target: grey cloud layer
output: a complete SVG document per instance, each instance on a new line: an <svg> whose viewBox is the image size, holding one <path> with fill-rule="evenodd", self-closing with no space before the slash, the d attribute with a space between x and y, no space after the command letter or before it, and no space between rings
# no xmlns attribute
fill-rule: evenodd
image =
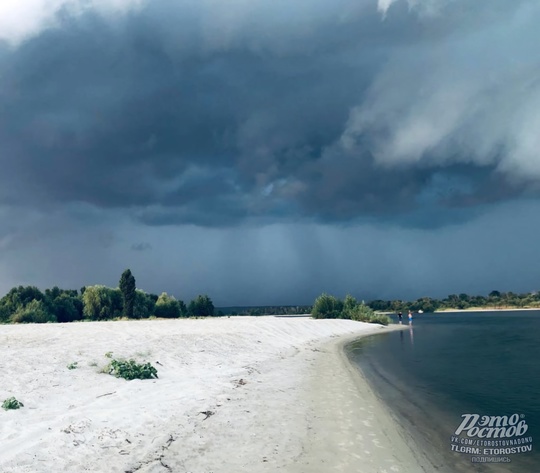
<svg viewBox="0 0 540 473"><path fill-rule="evenodd" d="M487 294L494 289L519 292L537 290L540 277L540 254L535 251L540 222L532 217L540 211L539 202L514 202L490 209L471 221L436 230L404 228L393 225L353 225L280 224L257 227L203 228L191 225L168 227L142 226L127 222L120 214L89 226L75 211L68 222L64 214L36 215L11 240L0 238L0 293L5 293L15 284L35 284L43 288L58 285L69 289L91 284L117 285L120 274L127 266L133 270L139 288L158 293L166 291L188 301L200 293L209 293L217 305L308 304L323 291L342 296L349 292L362 299L436 297L462 292ZM1 212L1 218L17 218Z"/></svg>
<svg viewBox="0 0 540 473"><path fill-rule="evenodd" d="M532 1L471 2L467 1L337 1L261 2L174 1L164 0L134 5L121 1L122 11L110 14L99 4L82 12L67 8L59 10L54 28L40 30L18 45L0 45L0 204L50 207L80 202L104 209L121 209L148 225L185 224L229 226L244 221L280 222L295 219L350 222L358 219L391 218L425 227L468 217L477 207L538 192L540 161L535 153L540 144L540 66L536 52L540 8Z"/></svg>

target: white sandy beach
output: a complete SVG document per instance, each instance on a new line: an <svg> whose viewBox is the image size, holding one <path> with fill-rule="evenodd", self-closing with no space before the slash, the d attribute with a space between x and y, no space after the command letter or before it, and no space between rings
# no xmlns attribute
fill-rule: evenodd
<svg viewBox="0 0 540 473"><path fill-rule="evenodd" d="M341 346L352 338L391 330L377 325L341 320L316 320L294 317L228 317L215 319L117 322L0 326L0 358L2 362L0 402L13 395L25 404L19 411L0 411L0 472L90 472L191 473L284 472L299 473L330 472L389 473L434 471L423 456L412 445L361 376L346 360ZM98 372L108 362L107 351L115 356L151 362L158 370L159 380L128 381ZM78 369L67 370L67 364L78 362Z"/></svg>

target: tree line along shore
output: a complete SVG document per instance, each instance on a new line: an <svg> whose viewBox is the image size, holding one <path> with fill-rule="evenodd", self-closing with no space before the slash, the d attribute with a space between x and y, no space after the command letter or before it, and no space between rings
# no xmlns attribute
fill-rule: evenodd
<svg viewBox="0 0 540 473"><path fill-rule="evenodd" d="M159 295L144 292L136 287L136 281L130 269L126 269L122 274L117 288L112 288L101 285L85 286L79 290L54 288L43 291L34 286L20 286L12 288L0 301L0 323L41 323L114 320L121 319L173 318L190 317L207 317L229 315L264 315L260 309L253 312L244 313L233 308L229 311L216 310L210 297L204 294L199 295L187 305L181 300L164 292ZM271 315L305 314L309 311L314 319L336 318L378 323L387 325L391 319L385 315L376 313L368 306L349 295L342 300L324 293L317 298L312 306L279 306L271 307Z"/></svg>
<svg viewBox="0 0 540 473"><path fill-rule="evenodd" d="M518 294L513 292L502 292L495 290L485 296L481 295L453 294L441 299L426 297L420 298L414 301L392 300L374 300L367 303L371 308L376 311L395 313L400 311L404 312L410 310L414 312L422 311L428 313L449 310L470 310L479 309L488 310L534 308L540 308L540 292L534 292Z"/></svg>
<svg viewBox="0 0 540 473"><path fill-rule="evenodd" d="M136 280L128 268L122 275L117 288L112 288L101 285L85 286L78 290L67 290L54 287L43 292L34 286L12 288L0 301L0 323L34 323L112 320L121 318L134 319L141 319L153 317L165 318L200 317L223 315L216 310L212 301L208 295L199 295L187 305L182 301L164 292L159 295L148 293L136 288Z"/></svg>
<svg viewBox="0 0 540 473"><path fill-rule="evenodd" d="M472 296L463 293L458 295L454 294L442 299L423 297L414 301L392 300L374 300L366 303L358 301L349 295L342 300L330 295L324 294L318 297L312 305L244 307L227 307L216 309L210 297L204 294L199 295L188 304L164 292L159 295L146 292L137 288L135 278L128 268L122 274L117 288L112 288L101 285L84 286L79 290L54 288L43 291L34 286L20 286L12 288L0 301L0 323L34 323L91 321L125 319L200 317L231 315L289 315L310 314L315 318L339 318L386 324L391 320L383 314L410 311L426 313L449 310L485 310L533 308L540 308L540 293L536 292L521 294L493 291L487 296Z"/></svg>

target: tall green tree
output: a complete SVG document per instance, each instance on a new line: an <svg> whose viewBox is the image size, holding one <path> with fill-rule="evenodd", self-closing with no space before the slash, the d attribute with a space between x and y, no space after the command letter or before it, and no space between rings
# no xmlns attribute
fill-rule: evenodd
<svg viewBox="0 0 540 473"><path fill-rule="evenodd" d="M119 286L122 293L123 303L123 315L129 318L133 318L136 293L136 286L135 279L130 270L126 269L122 274L120 279Z"/></svg>
<svg viewBox="0 0 540 473"><path fill-rule="evenodd" d="M147 318L154 314L155 306L155 301L150 296L150 295L139 289L136 289L134 306L134 310L133 317L138 319L143 318Z"/></svg>
<svg viewBox="0 0 540 473"><path fill-rule="evenodd" d="M155 304L154 312L156 317L165 318L177 318L181 316L180 306L177 300L173 296L169 296L167 293L163 292L158 298Z"/></svg>
<svg viewBox="0 0 540 473"><path fill-rule="evenodd" d="M45 296L36 286L26 286L28 287L19 286L11 289L0 301L0 306L4 307L10 315L20 309L25 307L28 304L34 300L43 301L45 300Z"/></svg>
<svg viewBox="0 0 540 473"><path fill-rule="evenodd" d="M195 299L191 301L189 305L188 310L189 315L194 316L213 316L215 308L211 299L206 295L198 295Z"/></svg>
<svg viewBox="0 0 540 473"><path fill-rule="evenodd" d="M50 312L56 316L58 322L71 322L77 320L81 320L83 317L83 301L78 297L74 297L67 291L62 293L48 304Z"/></svg>
<svg viewBox="0 0 540 473"><path fill-rule="evenodd" d="M85 291L82 298L84 303L83 314L85 318L93 320L104 320L119 317L122 313L122 295L120 289L114 289L99 285L94 286L88 286Z"/></svg>

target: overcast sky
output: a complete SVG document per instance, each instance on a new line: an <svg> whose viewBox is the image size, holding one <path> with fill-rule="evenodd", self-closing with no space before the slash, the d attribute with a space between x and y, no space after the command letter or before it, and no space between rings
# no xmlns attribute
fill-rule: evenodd
<svg viewBox="0 0 540 473"><path fill-rule="evenodd" d="M487 294L491 290L526 292L540 289L540 54L540 2L534 0L134 0L3 0L0 4L0 294L19 284L73 288L94 284L117 285L122 270L131 267L140 288L153 292L167 291L187 301L199 293L208 293L217 305L304 304L325 290L340 296L350 293L362 299L436 297L462 292Z"/></svg>

